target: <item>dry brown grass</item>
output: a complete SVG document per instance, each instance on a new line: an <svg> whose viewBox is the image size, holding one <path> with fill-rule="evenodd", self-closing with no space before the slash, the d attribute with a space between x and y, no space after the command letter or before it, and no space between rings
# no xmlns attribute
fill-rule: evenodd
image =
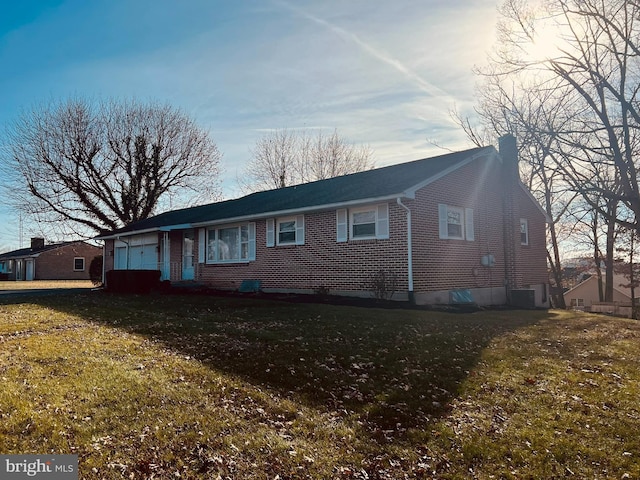
<svg viewBox="0 0 640 480"><path fill-rule="evenodd" d="M338 480L640 478L638 425L640 420L640 322L565 311L486 311L463 315L436 312L285 303L251 299L169 295L127 296L96 294L6 297L0 303L0 451L4 453L78 453L80 478L88 480L211 479L333 479Z"/></svg>
<svg viewBox="0 0 640 480"><path fill-rule="evenodd" d="M0 290L23 290L46 289L61 289L84 288L92 288L93 284L88 280L37 280L33 281L0 281Z"/></svg>

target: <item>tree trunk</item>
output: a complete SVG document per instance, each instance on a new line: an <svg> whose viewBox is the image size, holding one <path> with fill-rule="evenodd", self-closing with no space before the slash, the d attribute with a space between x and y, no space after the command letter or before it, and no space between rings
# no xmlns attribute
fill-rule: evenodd
<svg viewBox="0 0 640 480"><path fill-rule="evenodd" d="M607 202L607 211L609 215L607 219L606 248L605 267L605 302L613 302L614 280L613 282L614 264L615 230L616 226L615 220L617 212L617 200Z"/></svg>

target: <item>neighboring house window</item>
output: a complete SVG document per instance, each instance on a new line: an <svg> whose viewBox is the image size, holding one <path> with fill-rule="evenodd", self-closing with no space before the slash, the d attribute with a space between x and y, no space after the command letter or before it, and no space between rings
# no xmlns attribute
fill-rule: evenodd
<svg viewBox="0 0 640 480"><path fill-rule="evenodd" d="M573 307L584 307L584 299L580 298L572 298L570 302L572 308Z"/></svg>
<svg viewBox="0 0 640 480"><path fill-rule="evenodd" d="M464 208L442 204L438 204L439 226L439 237L442 239L452 239L472 241L475 239L474 232L474 220L473 209L469 208Z"/></svg>
<svg viewBox="0 0 640 480"><path fill-rule="evenodd" d="M207 232L207 263L226 263L243 262L255 260L255 223L250 223L234 226L209 228Z"/></svg>
<svg viewBox="0 0 640 480"><path fill-rule="evenodd" d="M266 224L266 241L267 247L272 247L276 245L303 245L305 241L304 236L304 223L305 225L304 215L297 215L297 216L277 218L278 219L267 219Z"/></svg>
<svg viewBox="0 0 640 480"><path fill-rule="evenodd" d="M528 223L527 219L520 219L520 240L522 245L529 245L529 240Z"/></svg>
<svg viewBox="0 0 640 480"><path fill-rule="evenodd" d="M75 257L74 260L74 271L84 271L85 269L85 258L83 257Z"/></svg>
<svg viewBox="0 0 640 480"><path fill-rule="evenodd" d="M337 210L336 214L337 242L345 242L349 239L354 240L377 239L389 239L389 219L388 204L379 204L371 206Z"/></svg>

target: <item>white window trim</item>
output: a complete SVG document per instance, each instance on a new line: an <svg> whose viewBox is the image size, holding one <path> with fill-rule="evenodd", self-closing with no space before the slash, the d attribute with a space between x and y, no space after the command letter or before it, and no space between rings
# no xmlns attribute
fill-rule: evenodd
<svg viewBox="0 0 640 480"><path fill-rule="evenodd" d="M438 204L438 210L439 238L442 239L458 240L463 241L475 241L474 224L474 210L471 208L467 208L444 204ZM461 236L449 236L448 229L448 214L449 210L453 210L459 212L461 217Z"/></svg>
<svg viewBox="0 0 640 480"><path fill-rule="evenodd" d="M340 209L336 211L336 241L339 242L379 239L389 239L389 211L388 204L384 203L358 207L349 209ZM354 222L353 218L354 214L374 211L375 218L374 222L375 231L373 235L361 236L354 236L353 232Z"/></svg>
<svg viewBox="0 0 640 480"><path fill-rule="evenodd" d="M361 207L349 209L349 236L350 240L369 240L377 238L377 219L378 215L377 210L377 205ZM374 221L372 222L374 226L374 235L366 235L355 236L354 233L354 215L363 212L374 212Z"/></svg>
<svg viewBox="0 0 640 480"><path fill-rule="evenodd" d="M74 257L73 264L73 270L76 272L81 272L86 270L86 262L85 257ZM82 260L83 269L77 269L76 266L76 261L78 260Z"/></svg>
<svg viewBox="0 0 640 480"><path fill-rule="evenodd" d="M218 225L206 227L206 232L205 263L210 265L231 264L235 264L248 263L256 260L256 251L255 226L254 222L244 223L240 223L225 225ZM210 259L210 251L209 246L211 237L210 236L213 230L215 236L214 240L217 240L218 230L235 228L240 229L244 226L246 226L248 230L248 238L247 242L242 242L241 231L239 231L239 240L238 251L242 254L242 244L247 243L247 258L219 260L215 259L218 253L214 251L214 259Z"/></svg>
<svg viewBox="0 0 640 480"><path fill-rule="evenodd" d="M529 236L528 219L520 218L520 234L521 242L520 240L521 245L529 245L530 241ZM523 224L525 227L526 241L522 243L522 228Z"/></svg>
<svg viewBox="0 0 640 480"><path fill-rule="evenodd" d="M297 245L297 232L298 228L296 216L292 216L290 217L281 217L276 219L275 226L275 233L276 245L280 246L291 245ZM294 239L291 241L284 241L284 242L280 240L280 228L281 224L290 222L293 222L294 226L294 230L293 231L294 235Z"/></svg>
<svg viewBox="0 0 640 480"><path fill-rule="evenodd" d="M297 215L295 216L273 218L266 219L266 247L304 245L305 241L305 219L304 215ZM280 225L286 222L294 222L295 228L295 237L294 241L280 242Z"/></svg>

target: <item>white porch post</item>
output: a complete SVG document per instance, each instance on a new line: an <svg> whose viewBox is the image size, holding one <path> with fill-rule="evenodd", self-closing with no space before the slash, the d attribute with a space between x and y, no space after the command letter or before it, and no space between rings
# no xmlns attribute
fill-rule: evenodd
<svg viewBox="0 0 640 480"><path fill-rule="evenodd" d="M169 231L164 231L163 234L163 240L162 244L163 250L162 280L170 280L170 254L169 235Z"/></svg>

